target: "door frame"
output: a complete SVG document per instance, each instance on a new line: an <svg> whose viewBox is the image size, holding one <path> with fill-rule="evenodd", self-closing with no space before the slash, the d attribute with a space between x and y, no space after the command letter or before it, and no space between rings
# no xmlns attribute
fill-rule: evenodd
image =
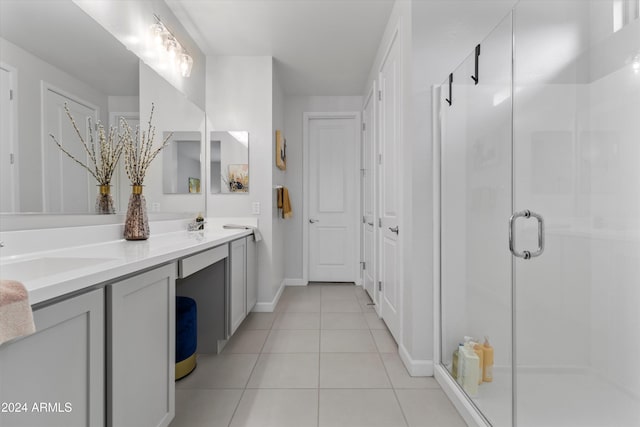
<svg viewBox="0 0 640 427"><path fill-rule="evenodd" d="M47 92L52 92L58 95L69 99L90 109L95 111L94 127L101 118L101 114L100 107L72 93L62 89L42 79L41 84L41 90L40 107L41 111L40 122L41 136L40 147L42 178L42 189L46 188L45 175L46 166L45 151L45 145L50 142L50 138L46 131L45 114L46 107L45 102L47 96ZM42 191L41 197L43 213L51 213L49 209L49 196L46 191ZM92 212L93 202L92 196L95 197L95 193L92 195L89 189L87 196L88 200L87 207L89 213ZM90 175L87 171L87 181L91 189L91 182Z"/></svg>
<svg viewBox="0 0 640 427"><path fill-rule="evenodd" d="M374 80L363 102L362 122L368 127L370 126L373 160L372 158L371 170L373 206L373 234L372 263L371 267L373 270L372 274L374 283L372 298L377 315L380 315L379 298L379 293L377 283L379 279L379 242L380 230L378 226L379 210L379 167L378 161L380 152L379 148L378 131L379 122L378 117L378 102L375 96L377 89L377 80ZM370 101L374 123L368 123L364 122L365 108ZM364 179L361 173L360 180L361 178L361 211L360 215L364 218ZM364 238L364 230L366 226L363 221L360 225L361 231L361 250L363 262L365 249ZM363 129L362 135L361 148L362 165L360 169L364 169L365 164L364 153L365 151L364 146L365 142ZM364 274L364 270L361 269L362 284L363 288L365 287Z"/></svg>
<svg viewBox="0 0 640 427"><path fill-rule="evenodd" d="M361 129L361 113L358 111L349 111L347 112L303 112L303 178L303 203L302 226L303 266L302 277L304 285L309 284L309 231L308 227L309 215L309 200L310 196L309 181L309 148L310 140L309 135L310 121L316 119L355 119L358 127ZM356 241L354 245L354 263L360 263L359 251L361 238L361 231L356 217L355 237ZM354 158L354 169L358 171L360 169L362 137L361 132L356 132L357 137L356 146L356 152ZM356 284L360 285L359 275L360 273L359 264L354 268L356 275L353 279ZM357 200L360 200L360 185L356 185L354 189ZM359 215L360 211L357 208L355 214Z"/></svg>
<svg viewBox="0 0 640 427"><path fill-rule="evenodd" d="M20 175L19 166L20 162L19 143L19 113L17 103L19 94L17 81L19 81L18 69L3 61L0 61L0 67L9 73L9 85L13 95L11 105L9 111L9 119L11 123L11 131L10 142L11 150L14 156L14 161L11 173L13 186L12 197L13 214L20 212Z"/></svg>

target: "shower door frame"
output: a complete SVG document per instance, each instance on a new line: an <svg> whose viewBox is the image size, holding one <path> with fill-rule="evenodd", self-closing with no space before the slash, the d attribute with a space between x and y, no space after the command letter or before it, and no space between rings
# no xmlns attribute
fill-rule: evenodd
<svg viewBox="0 0 640 427"><path fill-rule="evenodd" d="M482 411L462 389L443 364L441 356L443 330L441 289L442 283L442 151L442 132L441 109L442 91L447 89L441 85L433 85L431 90L432 100L432 132L433 207L433 268L434 356L434 377L466 423L471 426L484 427L492 427L491 423L485 416ZM511 299L510 315L511 363L511 425L516 427L517 415L517 392L516 383L517 379L516 334L516 297L515 288L516 272L515 257L510 256L509 268ZM509 101L511 114L510 133L510 160L511 164L510 171L511 184L510 199L510 213L515 211L515 182L514 111L514 97L515 93L514 78L515 54L515 5L499 22L510 17L511 35L510 51L511 57L510 82L509 86L510 92ZM507 227L509 218L505 218L505 228ZM507 241L504 250L509 250ZM491 36L490 31L485 38Z"/></svg>

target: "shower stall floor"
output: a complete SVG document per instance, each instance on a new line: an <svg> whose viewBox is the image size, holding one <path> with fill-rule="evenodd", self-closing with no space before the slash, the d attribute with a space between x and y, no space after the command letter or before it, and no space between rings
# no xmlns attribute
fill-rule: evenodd
<svg viewBox="0 0 640 427"><path fill-rule="evenodd" d="M640 427L640 400L607 381L584 370L556 371L533 369L523 369L518 371L517 384L517 427ZM496 369L494 381L480 386L478 395L472 399L493 426L511 426L511 371Z"/></svg>

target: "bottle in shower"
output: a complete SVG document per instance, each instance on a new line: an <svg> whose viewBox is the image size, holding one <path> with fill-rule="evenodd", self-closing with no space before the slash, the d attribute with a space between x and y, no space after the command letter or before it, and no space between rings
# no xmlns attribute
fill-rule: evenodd
<svg viewBox="0 0 640 427"><path fill-rule="evenodd" d="M485 336L485 340L483 346L483 379L482 377L483 382L492 382L493 378L494 351L493 347L489 343L488 337Z"/></svg>

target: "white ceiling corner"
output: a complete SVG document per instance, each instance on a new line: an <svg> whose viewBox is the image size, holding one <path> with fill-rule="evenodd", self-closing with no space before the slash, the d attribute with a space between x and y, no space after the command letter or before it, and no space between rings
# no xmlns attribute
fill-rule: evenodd
<svg viewBox="0 0 640 427"><path fill-rule="evenodd" d="M280 79L284 92L290 95L360 95L367 78L395 0L165 0L173 12L206 55L271 56L275 58Z"/></svg>

